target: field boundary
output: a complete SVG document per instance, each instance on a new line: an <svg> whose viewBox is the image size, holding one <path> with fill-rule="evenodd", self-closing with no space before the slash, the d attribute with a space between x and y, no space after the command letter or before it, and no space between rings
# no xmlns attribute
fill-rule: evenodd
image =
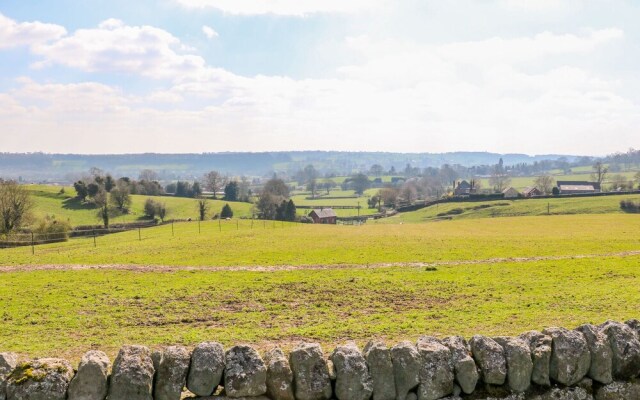
<svg viewBox="0 0 640 400"><path fill-rule="evenodd" d="M616 257L620 258L640 256L640 250L632 250L630 251L596 254L568 255L554 256L512 257L468 260L463 260L428 262L410 262L388 263L316 265L287 265L265 266L256 265L238 266L202 266L198 267L186 266L141 265L133 264L48 264L34 265L30 264L12 265L0 265L0 273L43 271L63 271L86 270L112 270L145 272L207 271L211 272L224 271L238 271L271 272L301 270L348 269L369 269L403 267L416 268L465 265L515 263L522 263L542 261L557 261L573 259L583 259Z"/></svg>

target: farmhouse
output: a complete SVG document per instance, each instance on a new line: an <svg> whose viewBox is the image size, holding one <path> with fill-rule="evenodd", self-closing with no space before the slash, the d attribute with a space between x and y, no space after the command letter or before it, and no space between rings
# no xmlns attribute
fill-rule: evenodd
<svg viewBox="0 0 640 400"><path fill-rule="evenodd" d="M515 188L511 187L507 188L508 189L503 190L502 195L503 193L504 198L516 198L520 196L520 194Z"/></svg>
<svg viewBox="0 0 640 400"><path fill-rule="evenodd" d="M601 187L599 183L595 182L581 181L558 181L557 185L560 194L577 194L598 193L601 191Z"/></svg>
<svg viewBox="0 0 640 400"><path fill-rule="evenodd" d="M315 209L310 212L308 216L312 219L314 223L325 224L337 224L337 218L336 214L333 209L329 208L325 208L323 209Z"/></svg>
<svg viewBox="0 0 640 400"><path fill-rule="evenodd" d="M459 196L472 194L476 192L474 185L465 180L458 182L455 188L454 189L454 195Z"/></svg>
<svg viewBox="0 0 640 400"><path fill-rule="evenodd" d="M536 187L528 187L524 189L523 192L524 197L530 198L531 197L540 196L544 194Z"/></svg>

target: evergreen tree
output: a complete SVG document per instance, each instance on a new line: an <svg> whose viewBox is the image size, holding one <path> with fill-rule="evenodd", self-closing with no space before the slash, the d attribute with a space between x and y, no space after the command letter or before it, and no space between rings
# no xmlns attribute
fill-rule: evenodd
<svg viewBox="0 0 640 400"><path fill-rule="evenodd" d="M230 201L238 201L239 193L239 186L237 182L235 181L231 181L225 186L224 190L225 196L225 200Z"/></svg>
<svg viewBox="0 0 640 400"><path fill-rule="evenodd" d="M229 204L225 204L222 209L220 215L221 218L232 218L233 216L233 212Z"/></svg>
<svg viewBox="0 0 640 400"><path fill-rule="evenodd" d="M293 201L294 200L289 200L286 205L284 219L288 221L295 221L296 219L296 207Z"/></svg>

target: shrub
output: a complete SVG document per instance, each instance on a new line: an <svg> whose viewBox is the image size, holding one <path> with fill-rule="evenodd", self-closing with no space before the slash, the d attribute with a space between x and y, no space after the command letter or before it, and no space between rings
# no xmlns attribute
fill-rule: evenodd
<svg viewBox="0 0 640 400"><path fill-rule="evenodd" d="M635 202L631 200L621 200L620 203L620 208L624 211L630 213L640 213L640 200L639 202Z"/></svg>
<svg viewBox="0 0 640 400"><path fill-rule="evenodd" d="M59 221L53 218L48 217L43 220L39 221L38 224L34 227L33 232L36 236L36 240L67 240L70 232L72 228L69 222L65 221Z"/></svg>
<svg viewBox="0 0 640 400"><path fill-rule="evenodd" d="M158 210L158 205L153 199L149 198L147 198L144 205L144 210L145 216L146 216L151 219L155 218L156 214Z"/></svg>
<svg viewBox="0 0 640 400"><path fill-rule="evenodd" d="M222 209L220 215L221 218L232 218L233 216L233 212L229 204L225 204Z"/></svg>

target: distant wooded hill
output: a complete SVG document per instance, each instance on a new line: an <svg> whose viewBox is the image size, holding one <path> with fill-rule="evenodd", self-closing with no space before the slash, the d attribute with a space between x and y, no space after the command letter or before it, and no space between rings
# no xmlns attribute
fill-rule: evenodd
<svg viewBox="0 0 640 400"><path fill-rule="evenodd" d="M95 155L31 153L24 154L10 153L0 153L0 177L15 179L22 178L26 180L72 180L74 176L95 167L119 176L129 176L136 177L142 169L151 169L156 171L162 179L189 179L199 177L206 171L216 170L233 175L264 176L277 172L294 173L308 164L313 164L316 169L322 173L349 174L355 171L366 170L373 164L378 164L387 169L393 167L400 171L408 164L414 167L439 167L444 164L459 164L465 166L496 164L501 157L506 165L534 162L544 160L554 160L564 157L570 162L574 160L576 156L555 154L531 156L523 154L502 154L482 152L414 153L355 152L311 151L295 151L297 152L225 153L180 154L161 154L147 153L143 154Z"/></svg>

